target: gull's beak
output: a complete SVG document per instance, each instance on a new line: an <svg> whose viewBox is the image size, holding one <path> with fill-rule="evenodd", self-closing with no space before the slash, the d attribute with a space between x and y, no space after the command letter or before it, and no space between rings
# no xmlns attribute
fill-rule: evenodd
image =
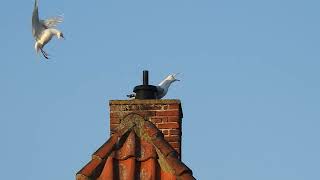
<svg viewBox="0 0 320 180"><path fill-rule="evenodd" d="M174 76L175 77L181 73L177 73L172 75Z"/></svg>
<svg viewBox="0 0 320 180"><path fill-rule="evenodd" d="M175 73L177 74L173 74L173 76L174 78L181 73ZM181 81L179 79L175 79L175 81Z"/></svg>

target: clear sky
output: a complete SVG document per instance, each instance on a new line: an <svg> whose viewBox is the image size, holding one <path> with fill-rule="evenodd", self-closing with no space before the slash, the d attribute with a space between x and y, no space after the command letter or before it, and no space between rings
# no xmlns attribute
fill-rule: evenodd
<svg viewBox="0 0 320 180"><path fill-rule="evenodd" d="M91 154L109 138L108 101L112 99L126 99L125 95L131 92L134 86L141 83L142 69L150 70L150 82L155 85L170 73L181 72L180 81L172 85L166 98L181 99L184 113L183 126L183 160L193 171L196 179L239 180L311 180L320 179L320 146L319 142L320 132L320 70L320 20L319 1L274 0L262 1L247 0L207 1L193 0L131 1L91 1L39 0L40 17L48 17L64 13L65 21L59 27L64 33L66 40L54 40L45 48L52 57L49 61L35 54L31 28L32 0L16 1L7 1L1 3L0 19L1 23L0 63L0 159L1 179L50 180L67 180L74 179L75 175L91 158Z"/></svg>

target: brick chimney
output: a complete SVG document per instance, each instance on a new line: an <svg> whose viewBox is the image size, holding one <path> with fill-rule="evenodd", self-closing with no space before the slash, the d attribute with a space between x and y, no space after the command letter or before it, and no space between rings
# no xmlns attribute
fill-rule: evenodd
<svg viewBox="0 0 320 180"><path fill-rule="evenodd" d="M110 110L110 131L111 135L115 132L115 128L117 128L120 123L125 116L131 113L135 113L140 115L144 117L144 119L149 121L156 125L157 128L163 132L165 140L178 152L180 160L181 158L181 153L182 117L183 117L180 100L163 100L159 99L143 100L135 100L112 100L109 102Z"/></svg>

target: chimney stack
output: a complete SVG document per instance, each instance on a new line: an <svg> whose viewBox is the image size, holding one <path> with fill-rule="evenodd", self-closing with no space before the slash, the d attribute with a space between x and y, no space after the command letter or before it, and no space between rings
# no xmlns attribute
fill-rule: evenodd
<svg viewBox="0 0 320 180"><path fill-rule="evenodd" d="M109 102L110 108L110 131L111 135L113 134L120 123L127 114L133 113L141 115L144 119L153 123L164 134L164 138L178 153L181 160L181 151L182 119L183 115L180 100L165 100L157 99L139 100L135 100L112 100Z"/></svg>

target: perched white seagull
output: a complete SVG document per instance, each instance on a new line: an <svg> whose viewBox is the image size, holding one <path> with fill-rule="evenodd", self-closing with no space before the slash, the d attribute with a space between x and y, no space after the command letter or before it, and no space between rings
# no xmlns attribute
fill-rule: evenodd
<svg viewBox="0 0 320 180"><path fill-rule="evenodd" d="M34 46L37 53L39 53L39 49L43 55L46 59L49 59L48 55L43 49L44 46L51 40L53 36L57 36L58 39L63 38L64 38L63 33L57 29L55 29L55 28L59 22L60 24L63 20L63 18L59 16L60 17L54 17L43 20L39 20L38 5L38 0L35 0L35 2L32 17L32 32L33 36L35 39L35 46Z"/></svg>
<svg viewBox="0 0 320 180"><path fill-rule="evenodd" d="M166 95L171 84L176 81L181 81L178 79L176 79L176 75L178 74L171 74L173 75L168 75L162 82L161 81L157 87L156 85L157 89L157 99L161 99L162 98Z"/></svg>
<svg viewBox="0 0 320 180"><path fill-rule="evenodd" d="M157 90L156 96L158 96L155 98L159 99L163 98L166 95L171 84L176 81L181 81L178 79L176 79L176 77L179 73L175 74L171 74L167 76L164 80L160 82L158 86L156 86ZM127 95L130 99L135 99L135 93Z"/></svg>

